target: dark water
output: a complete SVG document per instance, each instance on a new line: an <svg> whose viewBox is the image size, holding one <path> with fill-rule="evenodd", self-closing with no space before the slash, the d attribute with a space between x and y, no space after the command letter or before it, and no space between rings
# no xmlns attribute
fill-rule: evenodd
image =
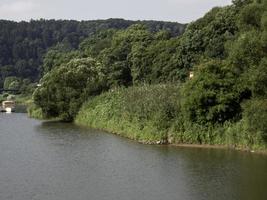
<svg viewBox="0 0 267 200"><path fill-rule="evenodd" d="M26 105L18 104L17 104L15 108L15 113L27 113L27 106Z"/></svg>
<svg viewBox="0 0 267 200"><path fill-rule="evenodd" d="M225 200L235 199L240 200L267 200L267 156L253 154L227 150L178 148L174 147L141 145L135 142L102 132L81 128L70 124L50 122L41 122L36 120L28 119L25 114L0 114L0 200L107 200Z"/></svg>

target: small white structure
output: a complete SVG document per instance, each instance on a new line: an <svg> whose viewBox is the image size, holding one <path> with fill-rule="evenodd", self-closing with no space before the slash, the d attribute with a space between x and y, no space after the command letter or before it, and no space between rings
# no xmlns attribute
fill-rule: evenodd
<svg viewBox="0 0 267 200"><path fill-rule="evenodd" d="M192 71L190 71L189 75L189 79L192 79L194 76L194 72Z"/></svg>

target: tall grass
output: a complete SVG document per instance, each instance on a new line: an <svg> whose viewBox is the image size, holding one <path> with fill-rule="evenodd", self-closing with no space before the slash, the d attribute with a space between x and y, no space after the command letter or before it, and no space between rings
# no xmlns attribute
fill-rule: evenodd
<svg viewBox="0 0 267 200"><path fill-rule="evenodd" d="M192 144L199 144L222 145L235 148L250 149L258 149L265 148L264 142L259 134L251 134L243 121L232 123L228 122L218 125L201 125L186 121L181 106L181 102L180 87L176 85L144 85L139 87L119 88L102 94L102 95L89 99L81 108L75 120L77 124L104 130L124 136L144 143L155 144L153 143Z"/></svg>
<svg viewBox="0 0 267 200"><path fill-rule="evenodd" d="M103 129L122 135L126 137L148 143L167 143L168 131L173 123L173 120L176 119L180 109L179 105L179 86L173 85L157 85L151 86L145 85L138 87L122 88L113 90L89 100L82 107L76 118L76 123L89 126L94 128Z"/></svg>
<svg viewBox="0 0 267 200"><path fill-rule="evenodd" d="M31 118L40 119L44 119L45 117L43 115L41 108L36 106L33 102L28 102L27 109L28 116Z"/></svg>

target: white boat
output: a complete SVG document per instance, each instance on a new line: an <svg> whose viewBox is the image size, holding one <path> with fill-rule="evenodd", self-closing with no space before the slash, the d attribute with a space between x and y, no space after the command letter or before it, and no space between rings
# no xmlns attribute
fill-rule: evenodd
<svg viewBox="0 0 267 200"><path fill-rule="evenodd" d="M9 113L14 112L15 108L15 101L14 101L8 100L10 101L3 101L2 104L2 112L4 112Z"/></svg>

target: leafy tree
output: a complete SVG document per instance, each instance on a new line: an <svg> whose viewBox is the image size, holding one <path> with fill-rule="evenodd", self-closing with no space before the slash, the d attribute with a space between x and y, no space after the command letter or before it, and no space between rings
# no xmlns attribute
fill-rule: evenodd
<svg viewBox="0 0 267 200"><path fill-rule="evenodd" d="M20 86L20 79L19 79L16 77L10 76L12 77L9 77L5 78L4 87L4 89L13 89L18 90Z"/></svg>
<svg viewBox="0 0 267 200"><path fill-rule="evenodd" d="M34 100L37 105L41 107L43 114L47 117L59 117L67 121L71 121L75 116L79 109L81 105L89 96L97 94L104 88L105 82L102 73L102 67L98 62L91 58L84 58L80 59L74 59L65 64L53 69L42 78L41 82L42 86L37 89L34 93Z"/></svg>
<svg viewBox="0 0 267 200"><path fill-rule="evenodd" d="M134 45L136 44L145 46L152 41L152 36L150 32L142 25L134 25L124 31L118 31L113 37L110 48L104 49L101 53L99 58L102 63L107 71L106 74L108 74L108 80L109 84L115 86L128 85L132 85L131 63L129 59L130 54Z"/></svg>
<svg viewBox="0 0 267 200"><path fill-rule="evenodd" d="M62 64L67 63L71 60L75 58L79 58L81 57L80 52L76 51L68 51L55 48L52 49L47 52L47 53L44 57L42 68L43 74L45 74L52 70L53 68L61 65Z"/></svg>
<svg viewBox="0 0 267 200"><path fill-rule="evenodd" d="M241 107L239 103L240 99L239 93L234 90L235 82L235 78L231 72L224 66L224 64L218 61L212 61L199 66L194 77L185 84L183 90L183 94L184 98L183 102L184 114L186 116L186 120L188 120L194 123L203 124L211 124L222 123L228 120L233 120L240 119L241 115Z"/></svg>
<svg viewBox="0 0 267 200"><path fill-rule="evenodd" d="M260 39L259 41L260 36L260 32L254 30L249 32L241 34L239 38L233 42L230 48L229 57L228 59L231 64L233 68L235 68L236 73L239 74L247 70L250 66L254 66L259 64L261 60L261 59L264 55L263 49L261 43Z"/></svg>

